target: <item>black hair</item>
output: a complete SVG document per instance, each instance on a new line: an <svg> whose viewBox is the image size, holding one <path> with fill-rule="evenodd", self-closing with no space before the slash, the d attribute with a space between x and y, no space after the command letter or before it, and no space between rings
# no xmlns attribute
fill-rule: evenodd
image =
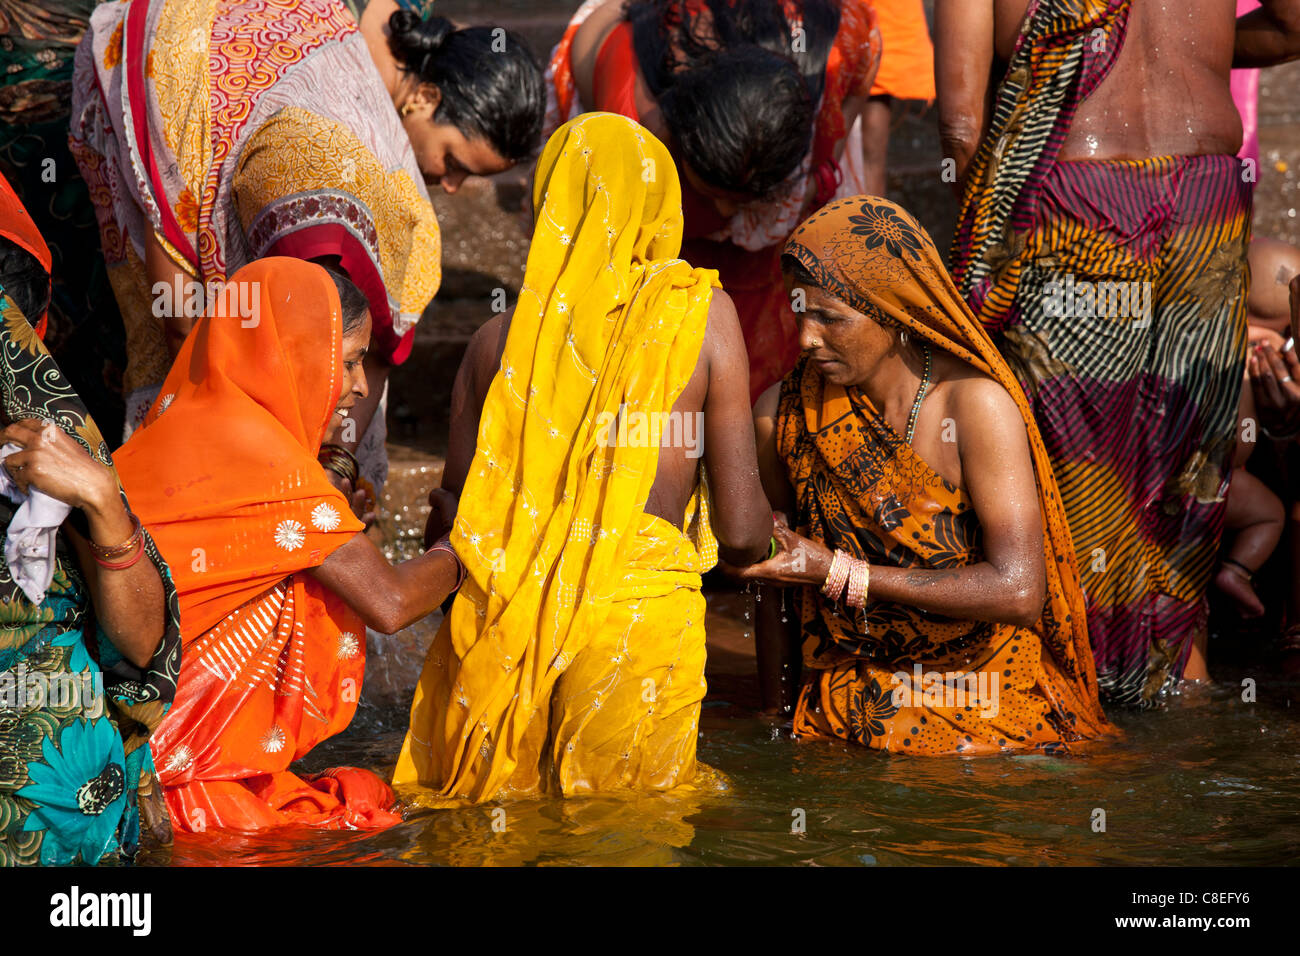
<svg viewBox="0 0 1300 956"><path fill-rule="evenodd" d="M437 87L442 97L433 119L453 125L469 139L486 139L497 154L513 164L531 157L539 144L547 104L542 71L528 46L518 35L501 27L481 26L458 29L446 18L433 17L423 20L410 10L397 10L389 17L390 44L403 69Z"/></svg>
<svg viewBox="0 0 1300 956"><path fill-rule="evenodd" d="M368 300L364 294L345 274L332 267L323 266L333 281L339 296L342 319L342 333L345 337L360 326L369 308Z"/></svg>
<svg viewBox="0 0 1300 956"><path fill-rule="evenodd" d="M32 325L36 324L49 307L51 296L50 275L34 255L8 238L0 237L0 285Z"/></svg>
<svg viewBox="0 0 1300 956"><path fill-rule="evenodd" d="M625 9L640 69L684 160L707 185L760 198L767 196L797 168L811 145L815 115L824 87L826 66L839 25L840 7L831 0L799 0L797 23L787 17L783 0L705 0L708 12L691 13L680 0L632 0Z"/></svg>
<svg viewBox="0 0 1300 956"><path fill-rule="evenodd" d="M811 273L798 258L789 253L782 253L780 261L782 271L793 279L796 284L820 289L821 284Z"/></svg>

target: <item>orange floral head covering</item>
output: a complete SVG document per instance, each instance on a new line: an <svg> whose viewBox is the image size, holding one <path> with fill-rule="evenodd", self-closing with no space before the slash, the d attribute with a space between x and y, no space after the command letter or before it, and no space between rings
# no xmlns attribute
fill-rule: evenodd
<svg viewBox="0 0 1300 956"><path fill-rule="evenodd" d="M33 255L41 263L48 277L52 270L52 257L49 249L38 229L10 184L4 176L0 174L0 236L10 240ZM43 339L47 325L47 312L40 315L27 317L36 330L38 336Z"/></svg>
<svg viewBox="0 0 1300 956"><path fill-rule="evenodd" d="M1104 721L1097 698L1095 671L1075 554L1055 476L1023 389L956 289L928 233L904 209L880 197L855 196L828 205L801 224L788 241L783 254L798 262L828 294L885 324L898 326L959 358L997 381L1014 398L1025 425L1036 472L1044 530L1044 551L1048 590L1043 621L1043 641L1057 665L1072 682L1078 698L1068 709L1075 713L1088 713Z"/></svg>
<svg viewBox="0 0 1300 956"><path fill-rule="evenodd" d="M342 316L336 288L323 267L293 258L268 258L253 262L236 273L222 290L212 314L199 319L180 352L145 423L114 457L139 518L151 529L164 555L174 555L173 571L181 596L182 624L188 642L242 604L297 571L316 566L363 528L316 459L342 388Z"/></svg>

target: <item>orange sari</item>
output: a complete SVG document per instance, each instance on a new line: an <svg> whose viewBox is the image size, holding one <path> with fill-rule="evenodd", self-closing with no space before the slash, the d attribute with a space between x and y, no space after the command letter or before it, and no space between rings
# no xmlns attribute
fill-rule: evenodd
<svg viewBox="0 0 1300 956"><path fill-rule="evenodd" d="M358 617L335 595L306 573L363 529L315 459L342 389L342 322L336 290L323 268L294 258L256 260L233 275L230 286L256 309L246 321L233 306L199 320L180 352L144 425L116 455L120 474L142 521L154 532L162 552L175 556L185 651L176 703L152 741L173 824L184 831L298 824L329 828L386 826L397 821L391 789L368 771L345 768L307 779L288 771L291 763L348 725L355 711L364 670L365 629Z"/></svg>
<svg viewBox="0 0 1300 956"><path fill-rule="evenodd" d="M998 382L1015 401L1026 430L1039 491L1047 597L1034 626L946 618L897 602L869 600L863 611L837 606L809 586L800 596L805 676L793 721L797 735L849 740L876 749L921 755L1075 750L1090 739L1117 734L1102 712L1075 555L1051 464L1025 397L1008 366L962 301L928 234L899 206L877 197L859 196L831 204L800 226L784 249L829 293L853 308L954 356ZM804 360L783 380L777 422L777 446L795 493L797 531L878 566L953 570L983 561L982 531L969 496L938 474L898 435L860 389L826 382L816 367Z"/></svg>

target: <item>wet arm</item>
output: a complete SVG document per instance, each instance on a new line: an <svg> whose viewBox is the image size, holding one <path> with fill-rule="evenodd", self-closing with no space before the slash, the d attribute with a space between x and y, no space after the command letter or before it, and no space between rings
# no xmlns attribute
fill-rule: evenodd
<svg viewBox="0 0 1300 956"><path fill-rule="evenodd" d="M963 413L957 421L959 451L967 492L982 529L984 560L974 565L949 570L888 568L872 565L869 598L908 604L951 617L1031 626L1040 618L1046 595L1042 521L1036 480L1024 425L1014 401L1000 386L986 379L963 383Z"/></svg>
<svg viewBox="0 0 1300 956"><path fill-rule="evenodd" d="M935 0L935 72L939 127L944 158L955 159L958 192L988 124L994 49L994 17L993 0Z"/></svg>
<svg viewBox="0 0 1300 956"><path fill-rule="evenodd" d="M366 626L386 634L396 633L431 613L449 596L457 581L458 567L454 558L444 551L431 551L393 567L365 533L359 533L332 553L320 566L308 572L320 582L331 589L361 617Z"/></svg>
<svg viewBox="0 0 1300 956"><path fill-rule="evenodd" d="M1300 0L1261 0L1261 7L1239 18L1237 22L1233 64L1233 68L1252 68L1272 66L1300 58Z"/></svg>
<svg viewBox="0 0 1300 956"><path fill-rule="evenodd" d="M704 406L704 458L712 492L712 525L722 559L736 566L748 565L764 557L772 534L771 509L760 481L749 391L748 358L736 311L730 297L720 290L714 290L702 356L708 360L708 388Z"/></svg>

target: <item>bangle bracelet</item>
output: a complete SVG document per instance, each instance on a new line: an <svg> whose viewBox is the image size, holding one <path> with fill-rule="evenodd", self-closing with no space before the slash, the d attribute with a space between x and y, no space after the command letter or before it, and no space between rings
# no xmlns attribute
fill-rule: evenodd
<svg viewBox="0 0 1300 956"><path fill-rule="evenodd" d="M770 560L774 558L778 552L778 542L774 536L770 538L769 553L768 551L767 560Z"/></svg>
<svg viewBox="0 0 1300 956"><path fill-rule="evenodd" d="M869 581L869 571L870 567L868 561L855 559L849 574L846 602L852 607L860 609L865 607Z"/></svg>
<svg viewBox="0 0 1300 956"><path fill-rule="evenodd" d="M91 553L97 564L108 570L124 570L133 566L138 562L145 552L142 537L137 540L138 546L136 549L134 556L125 561L119 562L114 562L106 561L97 554Z"/></svg>
<svg viewBox="0 0 1300 956"><path fill-rule="evenodd" d="M341 445L330 443L321 446L318 456L318 460L325 469L331 471L355 485L360 473L360 466L356 457Z"/></svg>
<svg viewBox="0 0 1300 956"><path fill-rule="evenodd" d="M823 595L837 602L848 578L852 559L844 551L836 550L822 590Z"/></svg>
<svg viewBox="0 0 1300 956"><path fill-rule="evenodd" d="M1259 424L1259 430L1265 437L1272 441L1288 441L1293 440L1300 436L1300 425L1288 432L1282 433L1275 433L1271 431L1260 421Z"/></svg>
<svg viewBox="0 0 1300 956"><path fill-rule="evenodd" d="M449 537L445 537L438 540L434 545L430 547L426 553L430 553L434 551L443 551L450 554L456 562L458 570L458 580L451 590L458 591L463 584L467 576L468 572L467 567L455 551L450 544Z"/></svg>
<svg viewBox="0 0 1300 956"><path fill-rule="evenodd" d="M88 539L88 543L93 555L98 559L105 559L110 561L128 554L137 544L142 536L142 525L135 513L127 512L133 523L133 531L126 541L121 544L113 546L102 546Z"/></svg>

